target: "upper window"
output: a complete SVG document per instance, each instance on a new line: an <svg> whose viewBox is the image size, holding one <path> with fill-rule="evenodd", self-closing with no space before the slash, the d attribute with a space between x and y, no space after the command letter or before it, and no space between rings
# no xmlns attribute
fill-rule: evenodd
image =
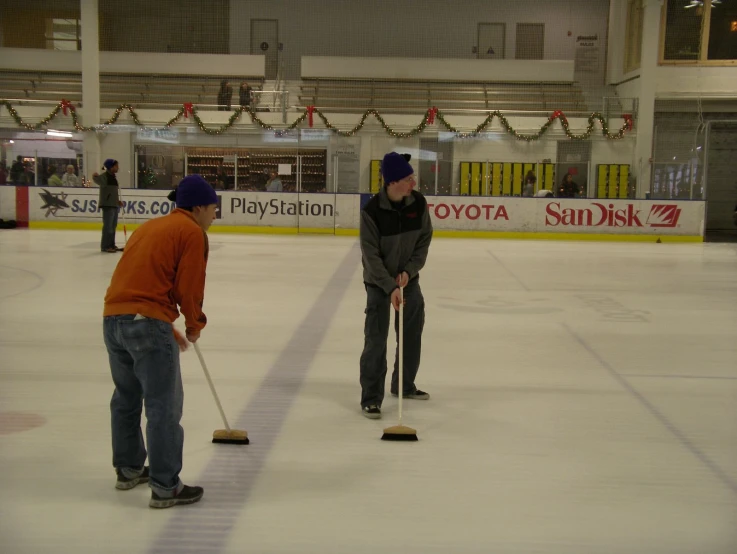
<svg viewBox="0 0 737 554"><path fill-rule="evenodd" d="M46 31L45 35L46 41L46 48L54 50L79 50L81 43L81 21L76 19L46 19Z"/></svg>
<svg viewBox="0 0 737 554"><path fill-rule="evenodd" d="M661 61L675 63L711 63L716 64L737 60L737 0L666 0L665 29L662 51Z"/></svg>
<svg viewBox="0 0 737 554"><path fill-rule="evenodd" d="M642 0L628 0L627 7L627 22L625 42L625 49L624 72L628 73L640 68L641 60L644 12Z"/></svg>

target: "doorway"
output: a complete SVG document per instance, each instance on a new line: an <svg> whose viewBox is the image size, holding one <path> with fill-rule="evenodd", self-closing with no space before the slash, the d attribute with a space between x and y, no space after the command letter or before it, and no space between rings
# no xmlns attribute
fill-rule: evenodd
<svg viewBox="0 0 737 554"><path fill-rule="evenodd" d="M251 19L251 55L265 55L265 78L268 80L276 79L278 72L279 54L278 31L278 20L272 19Z"/></svg>
<svg viewBox="0 0 737 554"><path fill-rule="evenodd" d="M477 48L477 55L478 59L505 59L506 23L478 23Z"/></svg>
<svg viewBox="0 0 737 554"><path fill-rule="evenodd" d="M737 208L737 175L734 170L734 161L737 157L737 121L733 122L710 122L709 126L706 168L706 217L705 232L707 241L718 241L737 242L737 226L732 216Z"/></svg>

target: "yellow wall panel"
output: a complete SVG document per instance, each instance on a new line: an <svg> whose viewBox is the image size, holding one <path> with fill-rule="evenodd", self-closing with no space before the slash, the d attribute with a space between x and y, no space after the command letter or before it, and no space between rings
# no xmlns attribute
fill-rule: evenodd
<svg viewBox="0 0 737 554"><path fill-rule="evenodd" d="M481 168L482 164L479 162L475 162L471 164L471 190L470 194L473 196L481 196Z"/></svg>
<svg viewBox="0 0 737 554"><path fill-rule="evenodd" d="M554 164L545 164L544 175L544 179L543 188L546 190L554 190L555 168Z"/></svg>
<svg viewBox="0 0 737 554"><path fill-rule="evenodd" d="M461 162L460 169L461 169L460 188L460 195L468 195L469 191L470 171L470 162Z"/></svg>
<svg viewBox="0 0 737 554"><path fill-rule="evenodd" d="M606 191L608 175L608 166L604 165L599 165L597 175L597 198L606 198Z"/></svg>
<svg viewBox="0 0 737 554"><path fill-rule="evenodd" d="M628 198L628 187L629 169L629 165L620 165L620 179L619 198L624 199Z"/></svg>
<svg viewBox="0 0 737 554"><path fill-rule="evenodd" d="M492 167L492 189L491 196L501 196L502 177L503 163L495 162Z"/></svg>
<svg viewBox="0 0 737 554"><path fill-rule="evenodd" d="M515 163L513 166L512 190L512 194L516 196L521 196L522 192L523 170L523 164L519 163Z"/></svg>
<svg viewBox="0 0 737 554"><path fill-rule="evenodd" d="M511 195L512 187L512 163L503 163L502 186L502 195L507 196Z"/></svg>
<svg viewBox="0 0 737 554"><path fill-rule="evenodd" d="M379 160L371 160L371 176L370 189L373 194L378 193L382 185L382 181L380 169L381 161Z"/></svg>
<svg viewBox="0 0 737 554"><path fill-rule="evenodd" d="M609 170L608 197L613 199L618 197L619 173L619 165L610 165Z"/></svg>

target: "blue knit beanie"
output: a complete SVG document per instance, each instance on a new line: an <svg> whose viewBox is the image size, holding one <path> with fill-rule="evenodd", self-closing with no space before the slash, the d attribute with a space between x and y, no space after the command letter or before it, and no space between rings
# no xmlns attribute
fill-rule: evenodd
<svg viewBox="0 0 737 554"><path fill-rule="evenodd" d="M109 170L117 164L118 164L118 161L113 159L106 159L104 163L103 162L103 167Z"/></svg>
<svg viewBox="0 0 737 554"><path fill-rule="evenodd" d="M381 171L384 179L384 183L388 185L393 182L402 180L403 179L414 173L414 171L408 160L409 156L405 155L401 155L395 152L391 152L384 156L381 166Z"/></svg>
<svg viewBox="0 0 737 554"><path fill-rule="evenodd" d="M217 204L218 200L216 192L210 184L201 176L196 175L189 175L181 180L176 190L176 201L177 207L185 208L189 208L197 206L205 206L213 204Z"/></svg>

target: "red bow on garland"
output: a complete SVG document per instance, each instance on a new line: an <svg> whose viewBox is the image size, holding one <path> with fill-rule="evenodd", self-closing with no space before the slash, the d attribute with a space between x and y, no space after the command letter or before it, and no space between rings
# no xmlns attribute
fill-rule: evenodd
<svg viewBox="0 0 737 554"><path fill-rule="evenodd" d="M428 110L427 120L428 124L432 125L438 112L437 108L433 106L432 108Z"/></svg>
<svg viewBox="0 0 737 554"><path fill-rule="evenodd" d="M563 121L567 119L561 110L557 110L555 111L554 111L550 119L551 121L557 119L555 118L559 118Z"/></svg>
<svg viewBox="0 0 737 554"><path fill-rule="evenodd" d="M193 103L189 102L183 104L185 118L189 118L189 115L193 114Z"/></svg>
<svg viewBox="0 0 737 554"><path fill-rule="evenodd" d="M621 115L624 118L625 122L625 127L628 131L633 129L633 118L632 114L626 113Z"/></svg>
<svg viewBox="0 0 737 554"><path fill-rule="evenodd" d="M63 115L67 116L69 108L70 109L74 109L71 102L65 99L61 99L61 108L63 112Z"/></svg>
<svg viewBox="0 0 737 554"><path fill-rule="evenodd" d="M314 127L313 126L313 115L315 110L315 106L311 105L307 106L308 123L310 128Z"/></svg>

